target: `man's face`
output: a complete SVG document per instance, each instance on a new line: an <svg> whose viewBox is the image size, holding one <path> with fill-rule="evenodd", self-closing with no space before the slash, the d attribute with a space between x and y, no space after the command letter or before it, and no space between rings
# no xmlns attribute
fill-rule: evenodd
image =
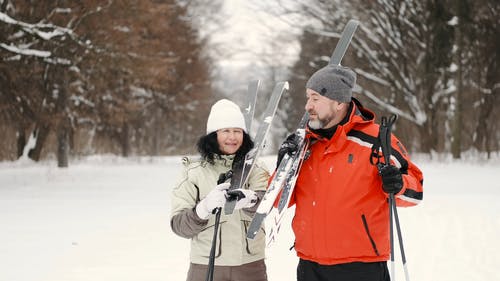
<svg viewBox="0 0 500 281"><path fill-rule="evenodd" d="M306 89L306 97L307 101L305 106L305 110L309 113L309 127L313 129L325 129L330 128L336 125L344 118L345 114L344 107L345 109L345 104L342 104L336 101L323 96L316 92L310 89Z"/></svg>

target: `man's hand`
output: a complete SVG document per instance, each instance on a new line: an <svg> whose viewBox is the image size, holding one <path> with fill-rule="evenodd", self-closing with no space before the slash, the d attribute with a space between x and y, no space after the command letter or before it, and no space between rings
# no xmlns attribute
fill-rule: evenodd
<svg viewBox="0 0 500 281"><path fill-rule="evenodd" d="M403 185L403 181L402 176L400 170L396 166L390 165L380 165L379 168L379 173L381 176L383 184L382 188L383 188L384 192L391 194L396 194L402 189Z"/></svg>
<svg viewBox="0 0 500 281"><path fill-rule="evenodd" d="M278 167L282 160L285 155L287 154L291 155L296 152L299 148L296 138L296 134L294 133L289 135L281 145L278 151L278 155L276 168L277 167Z"/></svg>

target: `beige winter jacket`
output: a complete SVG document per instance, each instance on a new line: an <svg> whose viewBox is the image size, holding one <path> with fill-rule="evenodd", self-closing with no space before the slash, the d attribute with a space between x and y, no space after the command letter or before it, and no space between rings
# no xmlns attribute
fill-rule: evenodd
<svg viewBox="0 0 500 281"><path fill-rule="evenodd" d="M172 194L171 229L179 236L191 239L190 262L197 264L208 264L214 229L215 216L211 215L207 221L198 217L195 211L196 204L202 199L216 186L219 175L230 170L234 156L223 156L222 160L217 158L214 165L200 159L196 160L191 160L185 157L183 161L184 167L180 180L174 188ZM257 205L250 209L235 210L232 215L226 215L222 211L219 230L217 236L217 243L215 265L230 266L236 266L260 260L265 257L265 236L263 227L255 239L246 239L246 233ZM250 176L246 187L256 191L259 196L259 202L265 192L269 175L267 168L261 161L257 161Z"/></svg>

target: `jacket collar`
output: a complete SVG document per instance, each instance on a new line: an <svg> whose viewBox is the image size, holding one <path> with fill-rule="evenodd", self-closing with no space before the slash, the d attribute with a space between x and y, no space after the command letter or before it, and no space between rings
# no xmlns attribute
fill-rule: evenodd
<svg viewBox="0 0 500 281"><path fill-rule="evenodd" d="M234 153L233 155L215 155L214 160L214 164L216 165L220 165L222 166L231 168L232 166L233 161L235 157Z"/></svg>

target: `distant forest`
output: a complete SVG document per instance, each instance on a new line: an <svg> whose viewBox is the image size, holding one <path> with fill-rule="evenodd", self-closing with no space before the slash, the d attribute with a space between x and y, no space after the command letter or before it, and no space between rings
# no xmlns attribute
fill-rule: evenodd
<svg viewBox="0 0 500 281"><path fill-rule="evenodd" d="M231 55L222 47L211 42L211 36L224 34L223 0L105 1L24 1L0 0L0 129L3 133L0 142L0 160L14 160L24 155L36 161L54 157L60 167L67 167L71 157L108 153L126 156L137 155L177 155L195 152L194 144L203 132L211 103L234 90L226 88L216 63L221 57ZM400 117L394 131L412 151L427 153L450 153L457 159L465 151L476 150L487 154L500 150L499 110L500 97L500 8L496 0L402 1L337 1L302 0L298 1L254 1L252 9L287 23L291 30L286 39L273 42L296 42L300 48L297 59L288 64L280 63L280 43L270 44L268 52L257 55L261 78L269 82L261 91L269 92L275 82L286 80L290 82L290 89L281 102L273 136L277 144L293 130L303 112L305 82L312 73L326 64L342 30L349 19L358 19L361 24L342 63L354 69L358 75L355 97L379 116L394 113Z"/></svg>

